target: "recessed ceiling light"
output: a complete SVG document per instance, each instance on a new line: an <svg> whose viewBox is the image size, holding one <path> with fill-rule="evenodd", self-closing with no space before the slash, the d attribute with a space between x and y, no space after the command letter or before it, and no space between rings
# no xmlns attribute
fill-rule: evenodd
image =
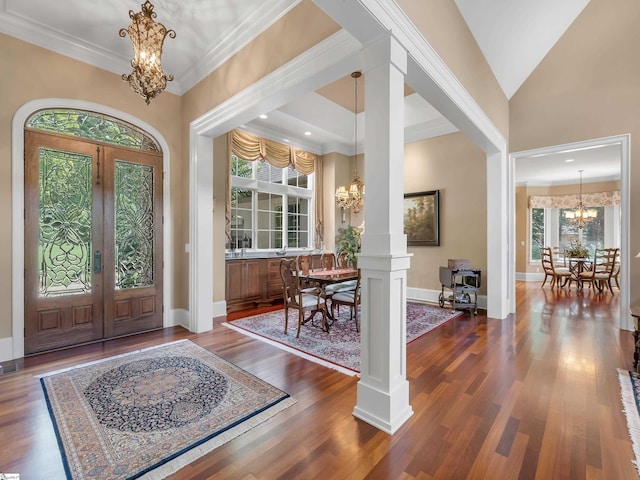
<svg viewBox="0 0 640 480"><path fill-rule="evenodd" d="M565 163L570 163L575 161L575 159L567 159L566 158Z"/></svg>
<svg viewBox="0 0 640 480"><path fill-rule="evenodd" d="M291 141L287 138L286 138L282 140L286 143L288 143Z"/></svg>
<svg viewBox="0 0 640 480"><path fill-rule="evenodd" d="M309 136L311 135L311 132L310 131L306 131L305 130L304 135Z"/></svg>
<svg viewBox="0 0 640 480"><path fill-rule="evenodd" d="M258 117L262 119L267 119L268 117L266 114L262 114Z"/></svg>

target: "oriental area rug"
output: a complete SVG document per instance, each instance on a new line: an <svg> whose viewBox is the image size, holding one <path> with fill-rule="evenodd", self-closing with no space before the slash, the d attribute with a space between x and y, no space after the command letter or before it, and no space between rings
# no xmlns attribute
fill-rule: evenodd
<svg viewBox="0 0 640 480"><path fill-rule="evenodd" d="M360 371L360 334L356 331L354 319L350 319L349 308L341 308L338 317L331 326L328 334L319 327L322 315L316 314L314 322L315 326L310 322L302 326L300 336L296 338L298 316L294 308L289 311L289 326L286 336L284 332L284 309L240 319L225 323L223 325L260 340L265 341L282 349L350 375L357 375ZM463 312L446 309L424 303L407 302L406 328L407 344L455 317L460 316Z"/></svg>
<svg viewBox="0 0 640 480"><path fill-rule="evenodd" d="M40 379L58 441L68 479L154 479L163 478L295 403L289 395L188 340L181 340L45 375Z"/></svg>
<svg viewBox="0 0 640 480"><path fill-rule="evenodd" d="M635 457L634 463L640 474L640 379L639 374L625 370L618 369L618 375L621 388L622 403L632 444Z"/></svg>

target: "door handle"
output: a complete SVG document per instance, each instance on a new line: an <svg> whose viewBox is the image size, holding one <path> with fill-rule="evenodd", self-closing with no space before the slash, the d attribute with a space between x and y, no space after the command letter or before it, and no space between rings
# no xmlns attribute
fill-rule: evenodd
<svg viewBox="0 0 640 480"><path fill-rule="evenodd" d="M101 260L102 262L102 256L100 251L96 250L94 254L94 274L100 274L102 269Z"/></svg>

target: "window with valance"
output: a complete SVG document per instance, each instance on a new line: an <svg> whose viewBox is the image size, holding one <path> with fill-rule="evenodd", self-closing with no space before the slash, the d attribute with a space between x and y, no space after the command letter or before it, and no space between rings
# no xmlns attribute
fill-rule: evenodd
<svg viewBox="0 0 640 480"><path fill-rule="evenodd" d="M619 221L620 191L607 191L582 194L582 202L586 208L593 210L598 214L592 221L586 223L582 229L578 228L577 223L566 218L564 212L575 210L580 201L580 196L576 194L562 195L533 195L528 197L529 217L529 261L540 261L539 247L547 245L552 246L568 247L573 243L579 242L591 250L608 246L619 246Z"/></svg>
<svg viewBox="0 0 640 480"><path fill-rule="evenodd" d="M317 155L240 130L234 130L228 134L228 192L226 213L227 221L227 239L229 248L280 249L286 246L292 248L304 248L322 245L322 158Z"/></svg>

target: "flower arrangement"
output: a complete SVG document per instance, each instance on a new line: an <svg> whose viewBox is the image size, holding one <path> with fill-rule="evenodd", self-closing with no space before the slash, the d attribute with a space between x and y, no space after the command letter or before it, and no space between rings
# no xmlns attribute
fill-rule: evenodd
<svg viewBox="0 0 640 480"><path fill-rule="evenodd" d="M571 247L566 250L566 256L574 258L589 258L590 254L589 250L579 242L571 243Z"/></svg>

